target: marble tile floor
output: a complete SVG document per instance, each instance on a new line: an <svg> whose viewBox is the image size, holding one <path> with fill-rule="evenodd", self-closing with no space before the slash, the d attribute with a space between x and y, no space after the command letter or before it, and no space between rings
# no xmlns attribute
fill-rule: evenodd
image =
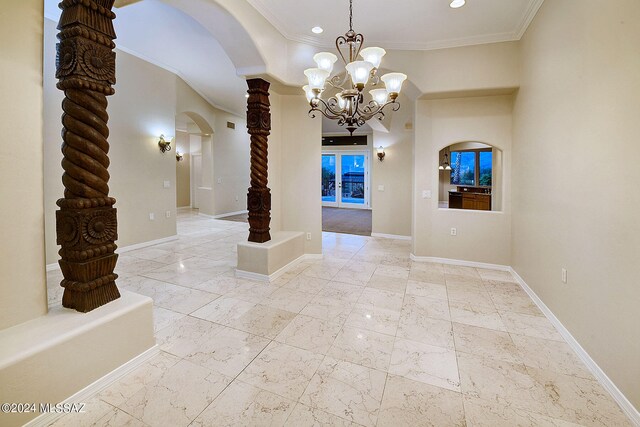
<svg viewBox="0 0 640 427"><path fill-rule="evenodd" d="M630 422L510 275L504 272L409 261L409 242L329 233L323 233L324 260L302 262L270 285L234 278L235 244L247 237L247 224L207 219L190 212L178 213L178 240L122 254L118 266L120 288L152 297L159 354L100 393L88 403L86 413L66 415L55 422L53 426L298 426L630 426ZM60 303L59 271L49 273L50 304Z"/></svg>

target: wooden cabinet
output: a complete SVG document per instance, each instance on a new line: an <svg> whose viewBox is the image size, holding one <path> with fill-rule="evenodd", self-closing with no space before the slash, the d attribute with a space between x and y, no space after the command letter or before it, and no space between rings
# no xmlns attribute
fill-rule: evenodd
<svg viewBox="0 0 640 427"><path fill-rule="evenodd" d="M478 210L491 210L491 195L477 194L475 196L475 209Z"/></svg>
<svg viewBox="0 0 640 427"><path fill-rule="evenodd" d="M491 194L466 191L461 191L460 187L458 192L449 192L449 208L456 209L483 210L491 210Z"/></svg>
<svg viewBox="0 0 640 427"><path fill-rule="evenodd" d="M462 209L476 209L476 205L475 196L471 194L463 194L462 197Z"/></svg>

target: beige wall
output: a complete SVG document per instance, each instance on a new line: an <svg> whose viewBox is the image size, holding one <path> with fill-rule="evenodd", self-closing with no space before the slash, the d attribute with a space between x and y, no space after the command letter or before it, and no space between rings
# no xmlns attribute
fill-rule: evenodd
<svg viewBox="0 0 640 427"><path fill-rule="evenodd" d="M511 260L510 167L509 163L511 148L512 96L492 96L435 100L421 100L417 102L415 139L413 209L413 255L420 256L456 259L504 265L509 265ZM505 162L503 173L503 212L438 209L439 174L439 151L446 146L463 141L475 141L487 143L503 150ZM432 191L431 198L422 198L423 190ZM457 236L450 236L450 228L457 228Z"/></svg>
<svg viewBox="0 0 640 427"><path fill-rule="evenodd" d="M385 67L406 73L410 81L418 90L420 95L450 94L467 91L491 90L495 89L519 87L518 52L518 42L505 42L426 51L408 51L388 50L384 60Z"/></svg>
<svg viewBox="0 0 640 427"><path fill-rule="evenodd" d="M372 233L406 236L411 236L411 204L414 131L413 125L415 108L414 102L402 95L400 99L401 107L399 111L390 114L390 122L389 133L373 131L373 138L371 158L371 193L372 219ZM384 160L380 162L377 156L377 149L381 145L385 150ZM379 185L384 185L384 192L378 189ZM411 125L409 129L404 128L407 123Z"/></svg>
<svg viewBox="0 0 640 427"><path fill-rule="evenodd" d="M640 288L638 282L640 275L640 199L639 184L640 134L640 3L636 0L619 0L613 4L596 0L555 0L545 2L522 40L521 88L515 102L514 115L513 186L515 190L513 201L513 266L597 363L636 407L640 409ZM561 283L561 270L564 266L568 271L568 284Z"/></svg>
<svg viewBox="0 0 640 427"><path fill-rule="evenodd" d="M213 132L211 136L202 135L202 151L192 147L192 152L202 152L203 178L204 186L198 190L198 198L197 202L201 213L212 216L246 210L246 197L249 183L250 141L246 128L246 119L216 108L211 105L180 78L176 76L177 94L177 113L187 113L200 127L199 132L204 132L204 126L197 120L204 120L204 123L212 128ZM235 123L235 129L227 128L227 122Z"/></svg>
<svg viewBox="0 0 640 427"><path fill-rule="evenodd" d="M175 76L160 68L121 51L117 51L117 75L116 94L108 98L110 158L110 195L117 199L116 207L118 211L118 246L122 247L175 235L176 183L175 148L165 154L161 153L157 144L159 135L175 136ZM63 195L62 177L60 124L62 92L55 87L55 65L56 23L47 19L45 23L44 85L45 189L45 219L47 264L57 263L58 258L55 237L55 222L56 200ZM170 188L164 188L164 181L170 181ZM155 221L149 219L149 213L154 213ZM166 218L166 211L170 211L170 217Z"/></svg>
<svg viewBox="0 0 640 427"><path fill-rule="evenodd" d="M250 138L247 131L245 118L228 113L217 109L215 126L216 132L213 137L214 149L214 171L215 181L214 185L215 203L215 215L223 214L240 211L247 209L247 193L250 183ZM235 130L227 127L227 121L235 123Z"/></svg>
<svg viewBox="0 0 640 427"><path fill-rule="evenodd" d="M0 193L2 197L0 232L3 248L0 258L0 330L46 314L47 306L44 267L44 227L43 196L42 76L43 4L41 0L25 0L18 2L8 2L0 7L0 39L2 43L2 54L0 58L0 84L3 101L0 105L0 122L5 142L0 159Z"/></svg>
<svg viewBox="0 0 640 427"><path fill-rule="evenodd" d="M274 231L282 231L282 175L281 171L282 163L282 130L283 126L282 113L282 96L277 93L271 87L269 99L271 106L271 131L268 140L268 186L271 190L271 200L272 204L270 228Z"/></svg>
<svg viewBox="0 0 640 427"><path fill-rule="evenodd" d="M272 95L272 113L273 130L270 139L270 151L272 145L276 146L275 153L281 157L273 168L270 155L269 173L272 191L275 197L272 204L274 215L283 231L301 231L305 233L305 253L318 254L322 253L322 218L320 186L321 178L321 122L319 118L313 119L308 116L308 104L304 96L282 95ZM306 233L311 233L311 240L306 240Z"/></svg>
<svg viewBox="0 0 640 427"><path fill-rule="evenodd" d="M190 194L191 190L191 160L189 135L188 133L176 130L176 152L180 152L183 157L183 161L176 161L176 199L177 207L189 207L191 204L191 198Z"/></svg>

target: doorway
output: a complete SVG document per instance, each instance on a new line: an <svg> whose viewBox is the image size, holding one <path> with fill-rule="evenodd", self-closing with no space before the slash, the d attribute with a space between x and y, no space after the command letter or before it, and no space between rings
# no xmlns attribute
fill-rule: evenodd
<svg viewBox="0 0 640 427"><path fill-rule="evenodd" d="M337 151L333 152L323 151L322 156L322 203L323 207L362 209L369 209L369 157L367 151Z"/></svg>
<svg viewBox="0 0 640 427"><path fill-rule="evenodd" d="M198 196L198 188L202 187L202 155L199 153L191 155L191 159L192 163L191 165L191 169L193 176L191 182L193 183L191 186L191 205L193 209L199 209Z"/></svg>
<svg viewBox="0 0 640 427"><path fill-rule="evenodd" d="M372 222L369 197L370 167L368 151L360 150L326 150L322 151L322 180L321 184L322 194L322 214L323 231L370 236Z"/></svg>

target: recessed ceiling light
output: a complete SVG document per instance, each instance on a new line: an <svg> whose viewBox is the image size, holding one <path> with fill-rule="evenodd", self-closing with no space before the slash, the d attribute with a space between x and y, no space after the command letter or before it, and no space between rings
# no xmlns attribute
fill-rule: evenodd
<svg viewBox="0 0 640 427"><path fill-rule="evenodd" d="M450 7L453 8L459 8L465 5L466 1L464 0L452 0L451 4L450 2Z"/></svg>
<svg viewBox="0 0 640 427"><path fill-rule="evenodd" d="M323 28L322 28L318 26L314 27L313 27L311 31L316 34L320 34L324 31Z"/></svg>

